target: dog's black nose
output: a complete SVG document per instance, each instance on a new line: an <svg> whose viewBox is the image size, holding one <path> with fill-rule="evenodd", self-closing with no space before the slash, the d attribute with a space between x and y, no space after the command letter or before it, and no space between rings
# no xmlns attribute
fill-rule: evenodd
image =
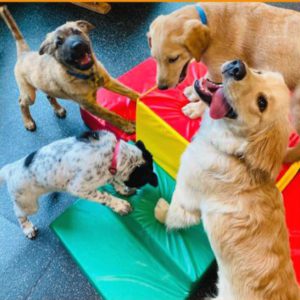
<svg viewBox="0 0 300 300"><path fill-rule="evenodd" d="M164 90L168 89L168 85L164 84L159 84L158 87L159 90Z"/></svg>
<svg viewBox="0 0 300 300"><path fill-rule="evenodd" d="M73 41L71 45L71 49L77 52L85 52L86 50L86 45L80 41Z"/></svg>
<svg viewBox="0 0 300 300"><path fill-rule="evenodd" d="M246 75L246 67L242 60L234 60L226 65L224 71L223 69L223 73L232 77L236 80L242 80Z"/></svg>

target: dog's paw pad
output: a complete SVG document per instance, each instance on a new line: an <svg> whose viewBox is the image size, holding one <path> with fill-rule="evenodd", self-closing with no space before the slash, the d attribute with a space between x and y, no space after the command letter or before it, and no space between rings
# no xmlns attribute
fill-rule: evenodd
<svg viewBox="0 0 300 300"><path fill-rule="evenodd" d="M157 203L154 210L155 217L160 223L164 224L166 219L167 213L169 208L169 204L165 199L161 198L160 198Z"/></svg>
<svg viewBox="0 0 300 300"><path fill-rule="evenodd" d="M56 109L55 113L58 118L62 118L62 119L66 117L67 111L63 108L61 108L57 110Z"/></svg>
<svg viewBox="0 0 300 300"><path fill-rule="evenodd" d="M132 210L131 204L128 202L124 200L118 200L112 208L114 211L120 215L125 215L131 212Z"/></svg>

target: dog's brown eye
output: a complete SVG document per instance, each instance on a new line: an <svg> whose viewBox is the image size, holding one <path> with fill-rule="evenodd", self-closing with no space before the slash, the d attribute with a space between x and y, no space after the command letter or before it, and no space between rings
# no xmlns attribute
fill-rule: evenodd
<svg viewBox="0 0 300 300"><path fill-rule="evenodd" d="M179 55L173 58L169 58L168 61L170 63L174 63L178 60L179 56Z"/></svg>
<svg viewBox="0 0 300 300"><path fill-rule="evenodd" d="M63 38L59 37L57 37L56 40L56 45L58 46L62 45L64 41Z"/></svg>
<svg viewBox="0 0 300 300"><path fill-rule="evenodd" d="M263 95L259 95L257 99L257 104L260 111L260 112L264 112L266 110L268 103L266 97Z"/></svg>

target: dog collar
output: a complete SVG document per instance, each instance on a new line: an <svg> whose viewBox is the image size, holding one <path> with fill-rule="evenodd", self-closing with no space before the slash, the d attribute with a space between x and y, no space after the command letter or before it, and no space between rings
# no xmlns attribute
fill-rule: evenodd
<svg viewBox="0 0 300 300"><path fill-rule="evenodd" d="M79 79L86 80L90 79L93 75L92 73L90 74L77 73L70 70L65 71L70 75Z"/></svg>
<svg viewBox="0 0 300 300"><path fill-rule="evenodd" d="M198 5L195 5L195 7L198 13L202 23L205 25L207 25L207 19L206 14L202 7Z"/></svg>
<svg viewBox="0 0 300 300"><path fill-rule="evenodd" d="M113 156L110 167L109 168L109 172L113 175L115 175L117 171L117 160L120 148L120 141L121 140L117 141L114 151Z"/></svg>

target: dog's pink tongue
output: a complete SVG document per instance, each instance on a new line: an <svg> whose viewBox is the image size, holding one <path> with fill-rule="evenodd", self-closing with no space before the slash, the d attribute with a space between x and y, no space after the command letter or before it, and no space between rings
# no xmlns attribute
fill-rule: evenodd
<svg viewBox="0 0 300 300"><path fill-rule="evenodd" d="M212 97L212 100L210 106L210 114L211 118L216 119L220 119L225 117L229 111L230 109L230 107L226 100L224 96L223 89L222 87L216 91Z"/></svg>
<svg viewBox="0 0 300 300"><path fill-rule="evenodd" d="M86 53L84 57L80 60L80 64L83 65L88 64L90 62L90 58L89 54Z"/></svg>

